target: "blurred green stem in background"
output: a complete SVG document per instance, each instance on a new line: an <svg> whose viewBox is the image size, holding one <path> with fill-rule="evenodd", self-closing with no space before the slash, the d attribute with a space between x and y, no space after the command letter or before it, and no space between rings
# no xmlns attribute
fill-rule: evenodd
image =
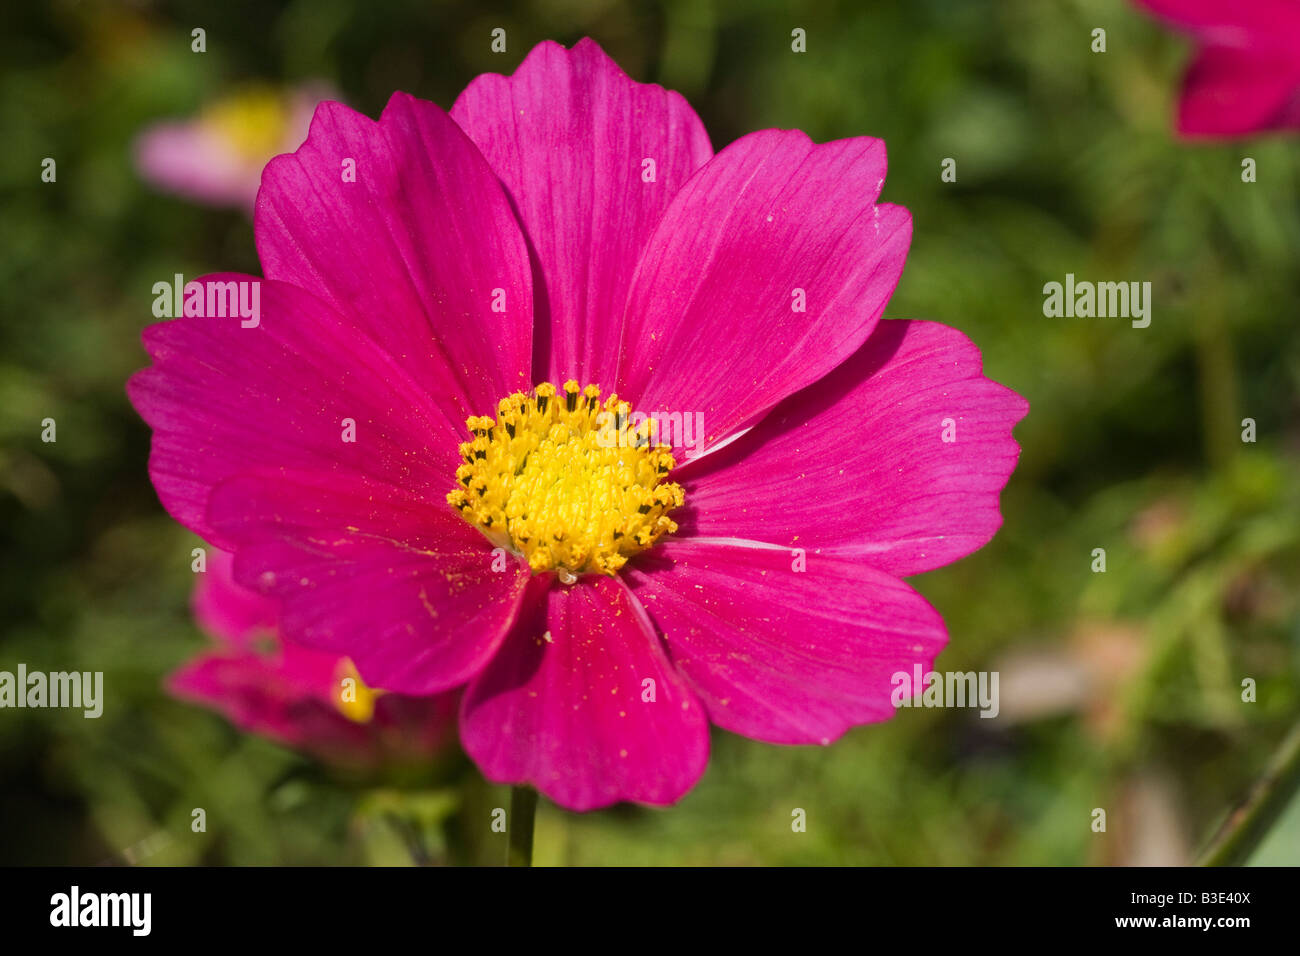
<svg viewBox="0 0 1300 956"><path fill-rule="evenodd" d="M1209 467L1218 472L1224 472L1241 448L1239 417L1239 392L1234 343L1224 315L1225 307L1218 270L1211 266L1208 270L1213 278L1203 289L1204 305L1197 318L1195 335L1205 451Z"/></svg>
<svg viewBox="0 0 1300 956"><path fill-rule="evenodd" d="M507 866L531 866L532 862L535 814L537 803L537 792L528 786L514 786L511 790L511 800L508 824L508 837Z"/></svg>
<svg viewBox="0 0 1300 956"><path fill-rule="evenodd" d="M411 789L384 787L365 792L357 804L356 819L371 846L370 861L392 866L400 860L393 852L404 853L415 866L445 865L450 859L444 827L459 809L461 797L451 788Z"/></svg>
<svg viewBox="0 0 1300 956"><path fill-rule="evenodd" d="M1203 866L1231 866L1244 864L1286 808L1300 783L1300 722L1292 729L1264 775L1256 784L1244 802L1231 812L1197 862Z"/></svg>

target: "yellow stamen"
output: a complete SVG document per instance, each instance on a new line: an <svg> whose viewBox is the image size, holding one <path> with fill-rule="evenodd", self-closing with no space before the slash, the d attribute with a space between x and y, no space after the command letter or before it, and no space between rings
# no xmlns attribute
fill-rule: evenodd
<svg viewBox="0 0 1300 956"><path fill-rule="evenodd" d="M340 713L352 721L362 724L369 723L373 717L377 698L385 692L369 688L362 680L350 659L344 658L338 668L339 689L336 706ZM352 683L344 683L350 678Z"/></svg>
<svg viewBox="0 0 1300 956"><path fill-rule="evenodd" d="M682 486L662 480L676 464L668 445L652 444L655 420L647 418L633 426L630 406L612 394L601 404L599 387L570 380L560 389L544 381L529 395L517 392L499 401L497 417L471 416L466 423L473 438L459 446L464 463L455 470L459 488L447 494L447 501L494 543L523 556L534 572L557 571L562 582L572 583L580 573L615 574L629 558L678 528L666 514L684 502Z"/></svg>
<svg viewBox="0 0 1300 956"><path fill-rule="evenodd" d="M283 96L274 89L259 86L247 89L214 103L201 114L201 122L223 139L243 158L250 161L264 162L271 156L283 150L289 116L288 107Z"/></svg>

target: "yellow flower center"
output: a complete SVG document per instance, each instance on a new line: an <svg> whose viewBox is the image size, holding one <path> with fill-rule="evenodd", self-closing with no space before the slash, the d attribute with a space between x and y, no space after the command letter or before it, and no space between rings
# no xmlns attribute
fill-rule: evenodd
<svg viewBox="0 0 1300 956"><path fill-rule="evenodd" d="M656 420L632 413L629 405L612 394L601 404L599 387L569 380L560 391L550 382L539 384L531 395L515 393L499 401L497 418L473 415L466 424L474 439L459 446L464 462L455 473L460 487L446 495L449 503L497 545L523 556L534 572L557 571L562 582L571 584L580 573L614 574L629 558L678 528L666 514L684 502L681 485L661 482L676 464L668 446L652 444Z"/></svg>
<svg viewBox="0 0 1300 956"><path fill-rule="evenodd" d="M202 113L201 121L234 149L244 159L251 162L264 162L283 149L288 119L288 109L283 97L274 89L256 87L238 93L214 103Z"/></svg>
<svg viewBox="0 0 1300 956"><path fill-rule="evenodd" d="M345 657L338 666L339 691L335 706L341 714L356 723L367 724L373 718L376 700L385 692L370 688L363 682L351 660Z"/></svg>

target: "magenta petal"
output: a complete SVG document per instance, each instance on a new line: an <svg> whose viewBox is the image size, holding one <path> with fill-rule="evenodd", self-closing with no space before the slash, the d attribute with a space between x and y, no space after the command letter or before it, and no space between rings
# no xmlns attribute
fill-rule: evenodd
<svg viewBox="0 0 1300 956"><path fill-rule="evenodd" d="M362 679L372 687L413 695L437 693L463 684L480 670L499 645L516 614L528 576L517 561L510 562L497 572L488 540L439 501L358 475L282 472L232 478L213 492L210 510L211 525L236 543L235 580L281 601L280 629L287 640L352 658Z"/></svg>
<svg viewBox="0 0 1300 956"><path fill-rule="evenodd" d="M329 473L364 474L441 499L459 461L457 446L464 434L458 408L436 386L453 374L445 367L433 378L416 383L399 362L318 299L288 284L237 275L217 275L195 280L260 282L261 322L255 327L243 328L239 318L185 317L146 328L143 340L155 364L133 375L126 389L137 411L154 430L149 471L164 507L183 524L217 546L232 549L206 522L207 497L217 482L252 467L286 467ZM344 442L345 418L355 423L355 442Z"/></svg>
<svg viewBox="0 0 1300 956"><path fill-rule="evenodd" d="M546 579L535 585L530 612L524 615L493 661L468 689L462 702L461 735L466 751L490 779L502 783L530 783L560 805L580 812L624 800L660 805L678 800L702 775L708 756L707 723L701 706L673 669L640 606L619 579L587 575L570 587L554 586L538 594Z"/></svg>
<svg viewBox="0 0 1300 956"><path fill-rule="evenodd" d="M235 644L244 644L256 634L274 634L278 615L278 604L236 583L232 575L233 557L229 552L209 547L206 557L205 572L196 575L196 583L192 598L192 608L198 624L214 638Z"/></svg>
<svg viewBox="0 0 1300 956"><path fill-rule="evenodd" d="M1020 451L1011 430L1029 409L1023 397L983 377L980 352L963 333L935 322L899 321L882 322L863 348L827 378L786 401L736 442L683 470L687 507L682 513L683 531L703 536L745 538L791 548L828 548L859 556L879 569L902 577L939 567L983 547L1000 527L999 494L1014 469Z"/></svg>
<svg viewBox="0 0 1300 956"><path fill-rule="evenodd" d="M745 548L700 540L673 540L630 567L629 579L636 595L665 636L674 664L704 702L713 724L747 737L781 744L827 744L855 725L888 719L893 714L891 677L899 672L927 671L948 638L938 613L906 584L855 559L809 552L802 573L786 549Z"/></svg>
<svg viewBox="0 0 1300 956"><path fill-rule="evenodd" d="M1300 102L1300 46L1288 55L1279 55L1267 50L1209 46L1204 48L1189 67L1179 107L1178 130L1188 136L1238 136L1261 130L1296 126L1296 104Z"/></svg>
<svg viewBox="0 0 1300 956"><path fill-rule="evenodd" d="M393 94L378 123L337 103L322 103L315 114L307 141L293 154L275 158L264 171L255 217L258 249L267 277L291 282L324 298L397 358L412 377L448 394L461 417L493 411L499 397L530 385L532 309L529 266L524 239L499 182L477 148L439 107L402 93ZM355 181L344 181L350 163L355 165Z"/></svg>
<svg viewBox="0 0 1300 956"><path fill-rule="evenodd" d="M1209 41L1225 45L1300 46L1300 5L1293 0L1167 0L1136 0L1137 4L1154 14L1192 32Z"/></svg>
<svg viewBox="0 0 1300 956"><path fill-rule="evenodd" d="M449 742L454 728L456 694L415 698L385 693L377 699L372 719L363 725L348 718L338 709L343 678L349 675L344 659L284 643L266 654L247 647L200 654L169 676L166 687L176 697L211 708L227 717L236 727L326 759L371 765L386 757L424 759Z"/></svg>
<svg viewBox="0 0 1300 956"><path fill-rule="evenodd" d="M571 51L550 41L537 45L511 77L488 73L475 79L455 103L450 114L480 148L511 195L536 254L541 281L536 283L538 378L612 384L616 370L622 316L637 259L671 199L693 172L713 155L707 134L690 106L677 93L631 80L592 40L583 39Z"/></svg>
<svg viewBox="0 0 1300 956"><path fill-rule="evenodd" d="M862 138L815 144L800 132L767 130L744 137L717 154L676 196L646 249L631 288L621 358L619 392L644 412L660 410L702 414L705 437L710 444L738 429L788 395L823 376L856 350L875 326L901 274L911 234L910 215L901 207L874 204L886 174L885 148L880 140Z"/></svg>
<svg viewBox="0 0 1300 956"><path fill-rule="evenodd" d="M350 721L322 698L326 682L337 682L338 658L315 654L305 663L298 653L266 655L250 650L227 649L221 652L201 653L168 677L167 687L172 696L211 708L226 716L239 729L329 758L369 759L370 734L365 726Z"/></svg>
<svg viewBox="0 0 1300 956"><path fill-rule="evenodd" d="M1193 35L1201 47L1186 76L1178 111L1178 132L1189 136L1234 137L1271 129L1300 128L1300 4L1292 0L1251 0L1242 3L1225 0L1136 0L1145 9Z"/></svg>

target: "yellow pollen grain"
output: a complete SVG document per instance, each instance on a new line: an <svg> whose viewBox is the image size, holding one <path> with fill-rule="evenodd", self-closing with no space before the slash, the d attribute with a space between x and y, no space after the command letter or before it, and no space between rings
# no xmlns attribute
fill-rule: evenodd
<svg viewBox="0 0 1300 956"><path fill-rule="evenodd" d="M668 514L684 502L682 486L664 480L676 463L668 446L654 443L654 419L643 418L634 425L631 407L612 394L602 402L599 387L570 380L560 388L544 381L529 394L517 392L499 401L496 416L471 416L466 424L472 438L459 446L463 462L454 473L459 487L447 495L447 502L494 543L523 556L535 573L557 571L562 583L571 583L582 573L615 574L629 558L678 528Z"/></svg>

